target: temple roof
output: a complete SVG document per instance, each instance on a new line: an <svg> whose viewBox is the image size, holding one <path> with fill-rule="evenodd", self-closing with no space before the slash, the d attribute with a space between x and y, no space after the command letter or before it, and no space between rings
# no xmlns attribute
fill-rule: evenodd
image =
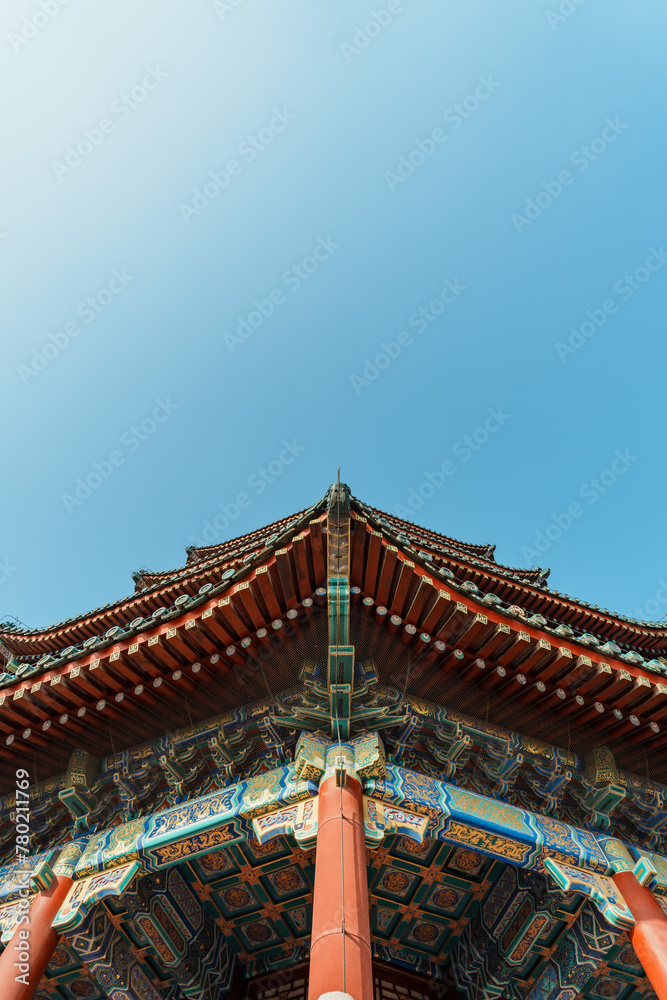
<svg viewBox="0 0 667 1000"><path fill-rule="evenodd" d="M665 626L645 626L547 589L545 571L517 569L496 562L493 546L467 544L388 515L349 496L344 486L303 511L227 542L188 550L185 566L163 573L139 574L134 595L49 629L2 628L0 636L6 671L0 676L0 781L11 780L14 759L29 747L42 777L63 771L75 746L100 755L200 722L215 713L235 711L263 696L273 705L286 689L302 690L309 671L326 662L331 639L327 615L328 531L337 531L336 497L345 491L344 531L349 533L349 638L359 665L376 663L378 682L405 697L449 707L584 755L600 740L613 744L619 767L635 772L646 748L661 750L667 742L667 662L657 657L667 649ZM319 726L318 708L306 699L299 711ZM363 701L371 687L363 683L353 689ZM656 765L656 780L667 779L666 767ZM364 702L365 724L375 725Z"/></svg>
<svg viewBox="0 0 667 1000"><path fill-rule="evenodd" d="M239 708L261 695L274 699L280 692L298 685L304 663L326 661L329 639L326 613L329 494L307 509L225 543L188 549L185 566L163 573L137 574L135 594L49 629L0 628L0 777L12 773L12 761L29 746L46 775L62 770L73 747L84 744L103 754L136 741L137 734L156 735L223 711ZM512 568L496 562L493 546L464 543L391 516L351 496L345 522L349 531L350 638L359 660L376 659L381 683L441 704L451 704L501 724L510 714L522 731L562 746L604 731L604 740L622 741L625 748L618 765L633 770L644 747L661 748L667 741L662 725L667 714L667 663L660 658L667 650L666 626L643 624L549 590L544 570Z"/></svg>
<svg viewBox="0 0 667 1000"><path fill-rule="evenodd" d="M139 571L134 573L135 593L76 617L45 628L31 629L8 622L0 623L0 662L14 658L12 672L21 664L35 666L44 656L77 659L85 649L117 641L117 633L106 636L112 630L122 630L123 638L140 632L220 593L258 564L267 563L304 530L309 567L315 586L325 584L324 567L313 565L309 523L319 521L321 534L327 529L321 522L326 512L326 496L308 508L226 542L187 549L184 566L160 572ZM377 552L392 544L416 563L474 594L476 589L499 599L494 605L500 610L517 607L528 613L546 618L545 624L565 627L586 636L619 645L619 652L635 651L648 659L667 654L667 628L664 623L640 622L547 588L548 569L508 567L496 562L493 545L465 543L395 517L351 497L351 513L356 525L351 574L353 584L363 582L365 565L378 533L382 542ZM382 591L381 577L392 569L382 558L377 568L376 591ZM377 596L364 587L365 596Z"/></svg>
<svg viewBox="0 0 667 1000"><path fill-rule="evenodd" d="M552 831L558 859L563 861L565 822L578 832L571 844L578 858L597 830L634 850L666 851L667 737L667 664L654 655L666 647L666 634L548 590L545 571L497 564L493 546L468 544L406 522L362 503L339 483L321 501L294 515L225 543L188 549L184 566L160 573L136 573L133 595L48 630L0 630L7 670L0 682L0 856L14 872L17 762L31 762L31 845L37 862L75 839L86 838L86 875L138 857L150 867L110 916L132 941L143 941L135 919L151 912L164 886L150 868L157 849L191 879L192 899L211 901L247 977L298 963L307 955L314 869L309 843L246 836L246 824L301 796L317 793L318 747L330 745L333 719L340 734L343 696L348 696L345 739L362 747L370 799L380 787L448 787L470 803L474 794L500 818L497 802L531 813L522 824L536 834L535 845L521 845L522 859ZM544 884L511 862L506 839L460 824L452 842L412 837L406 816L424 831L433 801L430 791L400 814L396 835L375 844L367 859L374 955L436 977L490 886L513 884L518 911L499 939L503 956L532 909L548 929L534 945L538 962L548 957L572 923L576 894L544 893ZM196 834L173 843L160 840L175 814L189 814ZM220 791L239 811L227 814L217 798L216 824L232 816L232 827L206 828L200 820ZM0 895L12 905L23 884L10 874L3 877ZM159 820L158 847L143 838ZM622 984L633 970L621 961ZM515 982L518 968L506 963L509 977Z"/></svg>

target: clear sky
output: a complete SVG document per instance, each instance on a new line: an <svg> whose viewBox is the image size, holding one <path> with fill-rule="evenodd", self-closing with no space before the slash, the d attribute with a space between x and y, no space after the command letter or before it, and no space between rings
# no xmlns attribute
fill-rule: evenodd
<svg viewBox="0 0 667 1000"><path fill-rule="evenodd" d="M360 499L465 541L497 543L496 557L505 564L550 566L553 588L633 617L662 618L667 612L667 541L664 528L667 235L665 119L667 8L663 0L376 0L190 0L166 4L157 0L5 0L0 11L0 73L3 132L0 244L2 282L0 618L42 627L131 593L131 571L181 566L186 544L227 539L305 507L324 495L337 470Z"/></svg>

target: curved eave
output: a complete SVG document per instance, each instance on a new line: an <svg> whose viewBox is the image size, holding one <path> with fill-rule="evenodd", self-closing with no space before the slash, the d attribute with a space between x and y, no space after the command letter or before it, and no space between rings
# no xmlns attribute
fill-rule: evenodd
<svg viewBox="0 0 667 1000"><path fill-rule="evenodd" d="M512 700L539 682L547 685L540 697L548 697L562 686L565 693L561 709L575 719L582 708L575 696L585 691L587 705L597 698L607 713L622 708L624 717L630 712L637 715L637 735L649 745L661 745L662 736L650 730L650 724L667 706L667 688L654 673L636 664L603 654L531 621L527 616L485 603L484 596L466 589L468 580L443 580L442 570L408 546L397 546L373 527L369 520L357 515L352 518L351 553L352 597L387 626L392 615L398 616L397 641L429 659L428 679L453 671L472 687L476 681L468 668L481 657L498 698ZM176 616L137 633L127 633L114 642L73 659L49 662L38 673L4 687L0 696L3 723L23 752L26 745L48 746L50 740L67 738L69 723L56 723L62 712L75 713L80 705L94 714L99 698L111 701L121 692L125 701L112 709L122 717L142 704L134 685L148 687L158 678L172 686L182 681L176 675L199 661L220 680L256 651L260 631L312 607L314 600L326 603L326 515L310 510L288 538L282 536L255 566L246 566L215 593L206 594ZM12 760L14 748L0 743L0 756ZM48 718L55 724L43 736L41 720ZM518 675L526 679L519 688Z"/></svg>
<svg viewBox="0 0 667 1000"><path fill-rule="evenodd" d="M390 519L403 527L400 532L391 530L389 516L353 501L372 530L379 531L390 543L399 547L412 558L438 569L442 567L452 568L462 580L471 580L483 591L495 593L507 603L515 604L534 614L540 614L558 624L565 624L582 633L589 632L600 637L602 642L612 640L628 649L647 652L649 657L660 656L667 652L667 628L661 624L640 623L634 620L551 590L543 583L549 570L523 570L504 566L488 559L478 558L456 550L450 546L446 552L438 552L428 543L424 531L396 518ZM423 549L434 554L431 559L424 555ZM431 542L435 539L434 533L428 532ZM369 543L364 539L364 550Z"/></svg>
<svg viewBox="0 0 667 1000"><path fill-rule="evenodd" d="M158 608L167 607L170 619L183 613L173 605L175 600L182 596L190 596L192 606L205 602L206 596L199 593L205 585L214 588L214 593L221 593L258 563L265 563L302 530L309 520L317 517L318 511L325 503L321 500L301 513L274 523L261 530L232 541L238 545L234 550L232 542L212 547L210 556L169 574L138 593L78 618L46 629L23 631L0 631L0 642L22 662L29 662L46 654L57 654L66 648L79 646L90 638L103 636L105 632L114 627L121 627L128 638L146 631L147 624L134 629L127 628L134 619L150 617ZM239 553L238 542L244 542L244 548L249 538L255 539L256 543L250 551ZM76 661L83 653L78 649L69 658ZM273 540L268 546L264 540L272 536Z"/></svg>
<svg viewBox="0 0 667 1000"><path fill-rule="evenodd" d="M221 593L206 596L194 606L142 632L123 635L120 640L72 659L45 664L40 670L3 687L0 700L3 740L0 744L0 758L9 761L29 750L46 753L51 742L75 744L80 720L76 719L79 708L87 710L82 724L94 727L109 717L120 730L136 725L136 715L145 701L148 705L161 698L160 688L172 697L182 688L187 691L196 681L190 667L195 662L214 686L237 691L239 705L257 696L256 683L250 692L237 667L258 657L261 644L271 644L271 636L290 638L299 625L326 602L325 537L319 520L310 529L296 534L258 567L244 567L244 573L229 581ZM43 722L51 722L45 731Z"/></svg>
<svg viewBox="0 0 667 1000"><path fill-rule="evenodd" d="M449 580L444 582L438 573L399 553L395 564L393 596L380 606L376 587L357 576L358 593L352 595L381 628L388 630L404 648L413 650L412 664L423 662L417 694L429 700L434 686L448 674L471 689L484 680L484 690L508 706L517 700L538 710L558 707L558 715L576 721L586 712L595 714L590 721L609 723L604 738L612 743L620 739L659 750L667 744L667 685L663 676L636 664L601 652L531 623L529 619L489 606ZM614 711L621 712L622 719L612 718Z"/></svg>
<svg viewBox="0 0 667 1000"><path fill-rule="evenodd" d="M667 629L662 625L646 625L573 599L545 587L546 570L523 570L496 564L492 546L462 543L384 513L352 497L352 581L366 580L377 593L388 588L384 551L391 544L418 564L436 573L448 570L461 583L473 583L483 592L496 594L504 603L517 606L529 614L541 614L552 625L568 625L576 631L591 633L602 641L612 640L622 647L655 657L667 652ZM167 619L181 614L174 602L179 598L189 598L191 607L206 600L202 587L213 587L219 594L256 564L265 563L307 525L310 520L325 517L326 497L304 511L227 542L189 550L185 567L163 573L141 574L138 593L70 621L42 630L0 629L0 651L2 646L21 662L32 664L46 654L57 656L64 648L79 647L87 640L100 639L110 628L121 627L124 637L143 632L151 622L132 630L129 624L139 618L149 619L159 608L167 608ZM69 659L81 657L81 648L74 648Z"/></svg>

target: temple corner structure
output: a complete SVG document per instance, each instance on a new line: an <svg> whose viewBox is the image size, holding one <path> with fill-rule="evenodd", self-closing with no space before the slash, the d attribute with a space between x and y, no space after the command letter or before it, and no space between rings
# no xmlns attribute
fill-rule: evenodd
<svg viewBox="0 0 667 1000"><path fill-rule="evenodd" d="M0 624L0 1000L315 1000L334 992L358 1000L667 1000L667 626L635 621L549 589L546 570L506 567L495 560L494 546L463 543L368 506L339 481L307 509L233 540L187 550L186 565L167 572L135 572L132 595L44 630Z"/></svg>

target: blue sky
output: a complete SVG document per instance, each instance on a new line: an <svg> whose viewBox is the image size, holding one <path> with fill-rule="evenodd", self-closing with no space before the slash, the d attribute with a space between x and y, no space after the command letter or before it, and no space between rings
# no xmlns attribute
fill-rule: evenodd
<svg viewBox="0 0 667 1000"><path fill-rule="evenodd" d="M175 568L198 539L224 540L307 506L323 495L337 472L364 501L467 541L496 543L499 562L552 567L552 587L621 613L655 619L667 614L667 542L663 526L665 486L664 384L667 265L664 122L666 5L662 2L538 0L319 0L193 0L188 4L6 0L0 14L0 71L5 143L0 221L3 315L1 382L3 479L0 545L0 617L42 627L130 593L132 570Z"/></svg>

